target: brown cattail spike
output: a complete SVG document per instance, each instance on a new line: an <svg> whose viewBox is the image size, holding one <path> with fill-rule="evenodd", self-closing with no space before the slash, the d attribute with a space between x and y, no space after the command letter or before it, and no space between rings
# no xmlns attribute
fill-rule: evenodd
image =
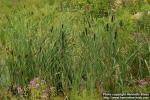
<svg viewBox="0 0 150 100"><path fill-rule="evenodd" d="M117 31L115 31L114 37L115 41L117 37Z"/></svg>
<svg viewBox="0 0 150 100"><path fill-rule="evenodd" d="M50 31L53 32L53 25Z"/></svg>
<svg viewBox="0 0 150 100"><path fill-rule="evenodd" d="M86 26L85 29L85 33L87 36L88 32Z"/></svg>
<svg viewBox="0 0 150 100"><path fill-rule="evenodd" d="M106 26L106 30L109 31L109 24L107 22Z"/></svg>
<svg viewBox="0 0 150 100"><path fill-rule="evenodd" d="M123 23L122 19L119 23L119 24L122 28L123 25Z"/></svg>
<svg viewBox="0 0 150 100"><path fill-rule="evenodd" d="M114 20L114 15L112 15L111 20L112 23Z"/></svg>

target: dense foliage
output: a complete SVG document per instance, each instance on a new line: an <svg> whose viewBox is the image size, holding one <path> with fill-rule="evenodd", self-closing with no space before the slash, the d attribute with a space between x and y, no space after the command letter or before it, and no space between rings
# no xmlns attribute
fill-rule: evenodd
<svg viewBox="0 0 150 100"><path fill-rule="evenodd" d="M88 100L99 99L99 94L106 91L113 92L142 92L146 93L150 91L149 85L143 85L139 87L141 83L137 80L145 80L145 82L150 81L150 4L150 0L10 0L0 0L0 99L17 98L31 99L35 100L36 97L41 95L41 90L49 88L48 94L50 94L49 98L57 97L59 95L64 95L61 97L68 97L72 100L76 100L81 99L86 100L88 97ZM14 95L13 92L16 87L18 92L18 87L24 88L24 91L29 93ZM33 81L41 85L39 90L29 86ZM12 93L4 93L8 91ZM27 96L21 96L25 94ZM52 87L55 88L53 91Z"/></svg>

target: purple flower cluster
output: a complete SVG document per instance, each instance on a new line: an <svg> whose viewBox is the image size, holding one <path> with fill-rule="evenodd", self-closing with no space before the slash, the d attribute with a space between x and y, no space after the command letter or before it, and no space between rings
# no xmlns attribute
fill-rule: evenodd
<svg viewBox="0 0 150 100"><path fill-rule="evenodd" d="M46 81L44 80L40 80L40 78L38 77L36 78L34 78L34 79L30 81L29 87L30 89L33 88L37 89L41 87L39 86L46 84Z"/></svg>
<svg viewBox="0 0 150 100"><path fill-rule="evenodd" d="M142 86L146 85L150 85L150 82L143 79L144 80L138 80L137 83Z"/></svg>
<svg viewBox="0 0 150 100"><path fill-rule="evenodd" d="M38 76L37 78L34 78L34 79L30 81L29 86L29 87L32 91L32 89L37 89L35 90L40 91L40 98L43 100L44 99L45 100L46 99L47 100L49 96L49 91L47 90L49 90L46 84L46 81L45 80L41 80Z"/></svg>

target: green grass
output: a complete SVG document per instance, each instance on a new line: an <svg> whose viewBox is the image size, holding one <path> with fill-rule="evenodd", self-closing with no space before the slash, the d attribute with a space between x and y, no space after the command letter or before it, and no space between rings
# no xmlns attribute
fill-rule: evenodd
<svg viewBox="0 0 150 100"><path fill-rule="evenodd" d="M149 43L150 35L150 18L147 12L150 8L148 3L143 2L131 8L127 1L124 6L119 7L114 4L110 5L107 0L67 0L60 0L56 1L52 0L28 0L22 1L16 0L12 1L6 0L1 0L0 3L0 62L1 67L0 68L0 90L5 91L12 85L27 87L30 81L36 77L46 80L47 84L56 88L56 94L60 95L62 91L65 96L67 95L71 100L87 100L85 99L95 100L100 98L98 94L102 93L96 90L102 87L100 90L112 92L116 93L121 92L142 92L149 93L149 86L140 87L133 82L134 81L146 78L150 76L150 41ZM139 20L132 19L133 13L142 12L145 14ZM0 97L7 97L6 93L0 92ZM134 86L129 87L129 84L133 84ZM9 96L16 98L14 95ZM115 8L114 12L111 8ZM57 95L53 97L57 99ZM28 98L32 99L32 96Z"/></svg>

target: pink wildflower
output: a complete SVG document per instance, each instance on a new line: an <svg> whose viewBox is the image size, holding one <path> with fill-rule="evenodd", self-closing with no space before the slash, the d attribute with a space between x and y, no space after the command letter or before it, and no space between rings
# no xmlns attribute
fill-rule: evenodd
<svg viewBox="0 0 150 100"><path fill-rule="evenodd" d="M150 83L150 82L149 82L145 80L138 80L137 82L138 84L143 86L144 85L149 85Z"/></svg>

